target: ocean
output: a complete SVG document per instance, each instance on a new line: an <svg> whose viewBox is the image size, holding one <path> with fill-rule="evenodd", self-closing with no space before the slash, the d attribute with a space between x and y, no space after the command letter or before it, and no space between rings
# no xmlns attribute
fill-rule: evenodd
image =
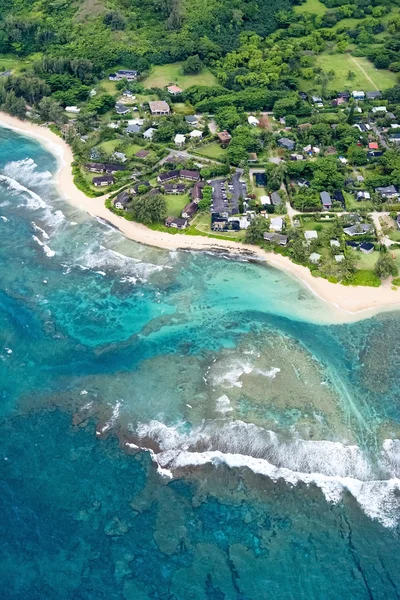
<svg viewBox="0 0 400 600"><path fill-rule="evenodd" d="M207 253L168 251L142 246L124 238L118 230L75 209L62 198L55 184L56 159L35 141L0 128L0 599L5 600L185 600L392 599L400 597L399 542L400 502L400 384L398 374L400 315L398 311L343 325L334 321L329 307L294 279L264 264Z"/></svg>

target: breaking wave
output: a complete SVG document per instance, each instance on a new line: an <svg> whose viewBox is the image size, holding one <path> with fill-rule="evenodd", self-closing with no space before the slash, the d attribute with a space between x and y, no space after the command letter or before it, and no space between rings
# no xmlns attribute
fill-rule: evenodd
<svg viewBox="0 0 400 600"><path fill-rule="evenodd" d="M163 474L172 477L180 469L211 464L215 466L224 464L231 468L247 468L274 481L281 479L292 485L300 483L313 484L321 489L327 501L336 503L341 500L345 491L350 492L367 515L387 527L395 527L400 520L400 440L387 440L383 443L378 464L373 465L360 447L331 441L313 441L296 438L285 439L258 426L240 421L227 423L222 421L206 422L189 432L185 423L174 426L168 426L158 421L152 421L146 424L141 424L136 428L137 442L140 447L151 446L153 459ZM225 407L229 404L224 396L217 402Z"/></svg>
<svg viewBox="0 0 400 600"><path fill-rule="evenodd" d="M27 158L17 161L12 161L6 164L4 168L4 174L10 178L18 181L27 186L39 186L48 183L53 177L49 171L38 171L38 166L32 158Z"/></svg>

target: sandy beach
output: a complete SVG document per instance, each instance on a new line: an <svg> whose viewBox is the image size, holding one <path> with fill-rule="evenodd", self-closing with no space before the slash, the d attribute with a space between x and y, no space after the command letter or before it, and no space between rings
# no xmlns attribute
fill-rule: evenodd
<svg viewBox="0 0 400 600"><path fill-rule="evenodd" d="M331 283L321 278L315 278L306 267L292 263L289 258L262 250L253 246L226 240L220 240L197 236L190 236L154 231L141 224L132 222L110 212L104 205L105 196L97 198L89 198L74 185L71 169L73 158L72 150L63 140L44 126L40 126L27 121L23 121L0 112L0 125L32 137L41 143L59 159L59 167L57 181L61 193L71 204L93 216L101 218L115 226L127 237L137 242L170 250L202 250L242 254L265 261L270 265L284 271L300 280L316 296L331 305L339 318L344 321L368 317L380 310L400 310L400 291L393 290L389 282L385 283L380 288L364 287L349 287Z"/></svg>

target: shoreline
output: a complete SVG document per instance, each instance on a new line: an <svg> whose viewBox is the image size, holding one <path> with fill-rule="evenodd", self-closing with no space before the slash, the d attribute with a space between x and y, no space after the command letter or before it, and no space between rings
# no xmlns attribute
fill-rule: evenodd
<svg viewBox="0 0 400 600"><path fill-rule="evenodd" d="M94 217L100 218L114 226L128 238L139 243L168 250L206 251L244 255L283 271L301 281L304 286L319 299L328 304L342 322L357 320L370 317L380 311L392 311L400 309L400 291L393 290L390 282L385 282L378 288L358 286L346 286L331 283L324 279L313 277L308 268L294 263L287 257L252 246L233 241L215 239L198 236L188 236L151 230L144 225L127 220L109 211L104 204L106 195L95 198L89 198L74 185L71 169L73 154L67 143L47 128L0 112L0 125L32 138L41 143L58 159L59 168L56 174L56 183L64 199L77 208Z"/></svg>

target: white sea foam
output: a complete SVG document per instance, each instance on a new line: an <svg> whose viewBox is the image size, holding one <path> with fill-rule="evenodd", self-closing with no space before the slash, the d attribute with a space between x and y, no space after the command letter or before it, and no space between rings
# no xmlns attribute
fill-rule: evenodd
<svg viewBox="0 0 400 600"><path fill-rule="evenodd" d="M112 414L110 418L103 426L99 431L98 433L101 434L106 432L113 428L116 423L118 418L120 414L120 410L123 402L123 400L118 400L120 401L117 401L113 409Z"/></svg>
<svg viewBox="0 0 400 600"><path fill-rule="evenodd" d="M39 186L48 183L52 178L52 174L48 171L42 171L38 170L38 166L32 158L26 158L18 161L12 161L5 165L4 170L5 175L12 179L14 179L28 186Z"/></svg>
<svg viewBox="0 0 400 600"><path fill-rule="evenodd" d="M44 239L49 239L49 236L45 230L44 230L40 227L33 221L31 223L34 230L41 233Z"/></svg>
<svg viewBox="0 0 400 600"><path fill-rule="evenodd" d="M49 257L53 257L55 255L55 251L54 251L41 241L37 236L33 235L32 237L34 241L38 243L43 249L44 253Z"/></svg>
<svg viewBox="0 0 400 600"><path fill-rule="evenodd" d="M156 442L161 450L152 457L162 469L172 473L180 468L203 465L209 463L216 466L223 463L232 468L248 468L275 481L282 479L293 485L301 482L318 486L322 491L327 501L335 503L341 500L346 489L354 496L362 509L370 517L378 520L385 526L394 528L400 520L400 440L385 440L378 465L373 467L364 452L358 446L329 441L314 441L295 438L282 440L275 432L265 430L255 425L238 421L230 422L206 422L188 433L184 422L170 427L156 420L136 428L139 439L149 438Z"/></svg>
<svg viewBox="0 0 400 600"><path fill-rule="evenodd" d="M232 411L233 409L230 405L230 401L227 395L223 395L217 399L216 402L216 411L221 413L224 414Z"/></svg>
<svg viewBox="0 0 400 600"><path fill-rule="evenodd" d="M3 221L4 222L8 222L8 221L7 217L3 216L0 216L0 217Z"/></svg>
<svg viewBox="0 0 400 600"><path fill-rule="evenodd" d="M8 190L26 194L27 196L27 202L24 206L32 210L36 210L40 208L46 208L46 204L40 196L36 193L23 185L16 180L5 175L0 175L0 182L7 184L7 188Z"/></svg>

